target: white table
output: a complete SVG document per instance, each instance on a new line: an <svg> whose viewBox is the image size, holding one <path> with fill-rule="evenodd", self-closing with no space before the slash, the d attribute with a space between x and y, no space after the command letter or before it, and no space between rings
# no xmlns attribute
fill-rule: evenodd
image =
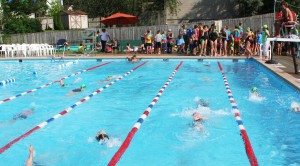
<svg viewBox="0 0 300 166"><path fill-rule="evenodd" d="M271 41L273 44L272 46L274 47L274 42L290 42L295 43L297 44L298 54L297 56L294 52L294 49L292 49L292 54L294 65L295 70L295 74L298 74L299 73L298 69L298 65L296 60L296 56L300 57L300 39L284 38L267 38L267 41L265 41L270 43ZM273 48L272 47L271 52L270 56L272 62L272 58Z"/></svg>

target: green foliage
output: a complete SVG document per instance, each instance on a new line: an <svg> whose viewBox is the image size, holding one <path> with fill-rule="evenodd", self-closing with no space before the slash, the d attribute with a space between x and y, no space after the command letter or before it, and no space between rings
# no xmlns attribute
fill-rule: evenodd
<svg viewBox="0 0 300 166"><path fill-rule="evenodd" d="M56 13L53 17L54 25L54 29L57 30L64 30L63 23L62 25L61 17L60 13Z"/></svg>
<svg viewBox="0 0 300 166"><path fill-rule="evenodd" d="M58 14L63 10L63 6L62 6L56 1L52 1L51 6L52 7L50 7L48 12L50 16L54 16Z"/></svg>
<svg viewBox="0 0 300 166"><path fill-rule="evenodd" d="M263 5L264 5L263 0L230 0L232 1L234 5L238 6L237 14L240 16L246 17L248 16L252 16L258 14L259 11Z"/></svg>
<svg viewBox="0 0 300 166"><path fill-rule="evenodd" d="M23 18L14 18L7 20L7 21L4 26L4 34L9 34L26 33L40 32L42 31L42 27L40 22L38 19L34 19L25 17Z"/></svg>
<svg viewBox="0 0 300 166"><path fill-rule="evenodd" d="M23 16L28 15L32 13L34 13L39 16L43 16L45 15L48 8L48 5L47 5L45 0L13 0L10 2L6 1L2 1L3 10L5 11L5 14L12 16Z"/></svg>

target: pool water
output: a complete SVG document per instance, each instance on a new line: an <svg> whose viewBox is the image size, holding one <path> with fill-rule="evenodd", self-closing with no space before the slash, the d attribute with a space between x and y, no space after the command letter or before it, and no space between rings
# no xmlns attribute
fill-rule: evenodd
<svg viewBox="0 0 300 166"><path fill-rule="evenodd" d="M135 135L129 147L117 164L127 166L180 165L249 165L243 142L236 122L231 110L222 75L219 69L217 62L221 63L238 107L258 162L261 165L300 165L300 132L297 130L300 126L299 114L290 110L292 102L299 103L300 92L253 60L240 60L236 62L229 60L205 60L199 63L196 59L184 60L181 67L154 107L149 115ZM93 60L79 60L79 64L74 64L64 67L58 66L73 60L58 62L25 60L21 63L14 61L0 61L0 81L10 78L15 78L16 82L0 87L0 100L10 97L85 69L107 62L112 63L63 80L69 86L61 88L58 83L49 86L7 102L0 105L0 146L2 147L19 136L62 111L93 92L109 83L109 81L99 84L100 80L104 80L109 76L121 76L143 62L148 62L121 80L117 82L63 116L17 142L0 155L0 165L23 165L27 159L29 146L33 145L35 149L34 156L35 165L106 165L118 149L135 123L157 94L181 60L174 60L164 61L160 59L143 61L135 64L129 63L122 59L113 60L105 59L101 62ZM209 118L203 123L204 129L193 127L192 113L197 112ZM95 139L96 133L101 129L105 130L111 138L106 144L99 144ZM34 113L26 119L13 121L14 115L34 107ZM80 87L83 83L87 85L87 89L80 93L71 95L67 94L74 89ZM261 97L250 96L250 89L254 86L258 87ZM201 98L209 101L209 107L200 106L197 102Z"/></svg>

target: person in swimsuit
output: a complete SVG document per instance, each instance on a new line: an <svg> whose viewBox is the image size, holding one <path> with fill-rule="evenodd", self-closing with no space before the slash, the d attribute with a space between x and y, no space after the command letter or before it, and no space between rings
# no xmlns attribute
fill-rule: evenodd
<svg viewBox="0 0 300 166"><path fill-rule="evenodd" d="M133 55L131 58L127 57L128 62L132 62L133 63L139 61L139 60L136 55Z"/></svg>
<svg viewBox="0 0 300 166"><path fill-rule="evenodd" d="M57 82L59 82L61 87L66 87L74 84L79 82L81 79L82 78L78 78L73 82L75 83L69 84L65 84L62 79L54 81L51 83L53 84Z"/></svg>
<svg viewBox="0 0 300 166"><path fill-rule="evenodd" d="M23 111L15 115L14 114L13 120L15 121L19 119L21 119L19 120L27 119L27 117L31 115L33 112L34 114L34 108L31 108L31 109Z"/></svg>
<svg viewBox="0 0 300 166"><path fill-rule="evenodd" d="M109 137L104 130L100 130L95 137L98 142L105 142L110 139L109 138Z"/></svg>
<svg viewBox="0 0 300 166"><path fill-rule="evenodd" d="M198 113L199 112L194 112L193 115L193 125L194 127L198 127L199 129L203 129L204 128L203 124L204 120L209 119L205 116L203 116Z"/></svg>
<svg viewBox="0 0 300 166"><path fill-rule="evenodd" d="M67 96L69 96L75 94L76 94L85 90L86 89L86 85L84 84L83 84L78 88L74 89L67 94Z"/></svg>
<svg viewBox="0 0 300 166"><path fill-rule="evenodd" d="M256 87L252 87L251 90L251 94L253 94L257 96L261 96L260 95L258 91L258 88Z"/></svg>

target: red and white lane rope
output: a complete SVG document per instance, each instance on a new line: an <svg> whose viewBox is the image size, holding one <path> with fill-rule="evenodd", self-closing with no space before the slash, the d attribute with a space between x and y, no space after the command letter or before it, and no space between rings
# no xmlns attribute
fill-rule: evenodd
<svg viewBox="0 0 300 166"><path fill-rule="evenodd" d="M34 89L29 90L27 91L14 96L4 99L0 101L0 105L4 103L25 95L33 92L43 88L48 87L48 86L53 84L53 80L52 82L48 83ZM67 79L67 78L75 76L83 73L87 71L95 69L108 64L112 62L106 62L106 63L95 66L84 70L82 70L78 72L72 74L68 76L61 78L61 80Z"/></svg>
<svg viewBox="0 0 300 166"><path fill-rule="evenodd" d="M230 89L229 84L226 77L220 62L218 62L218 65L223 77L229 100L231 104L233 112L240 130L240 133L244 142L246 152L251 165L252 166L258 166L258 162L254 153L251 143L249 139L242 120L238 109L237 104L234 99L232 93Z"/></svg>
<svg viewBox="0 0 300 166"><path fill-rule="evenodd" d="M49 119L41 123L33 128L22 135L13 140L0 149L0 154L1 154L8 149L14 144L20 140L26 137L35 131L44 127L51 122L57 119L71 111L76 107L80 105L94 96L98 94L112 85L118 81L119 81L130 74L137 69L147 63L148 62L144 62L123 75L124 76L122 76L118 78L106 85L90 94L79 101L75 103L58 114L55 115Z"/></svg>
<svg viewBox="0 0 300 166"><path fill-rule="evenodd" d="M120 159L128 147L131 142L132 139L137 131L140 127L141 125L148 116L151 111L153 107L158 101L165 89L169 84L172 80L175 74L179 69L181 66L183 62L180 62L180 63L176 68L168 79L168 80L164 85L159 91L157 95L152 101L141 116L137 121L131 130L128 134L126 138L119 149L118 150L114 155L110 161L108 165L109 166L115 166L116 164Z"/></svg>

